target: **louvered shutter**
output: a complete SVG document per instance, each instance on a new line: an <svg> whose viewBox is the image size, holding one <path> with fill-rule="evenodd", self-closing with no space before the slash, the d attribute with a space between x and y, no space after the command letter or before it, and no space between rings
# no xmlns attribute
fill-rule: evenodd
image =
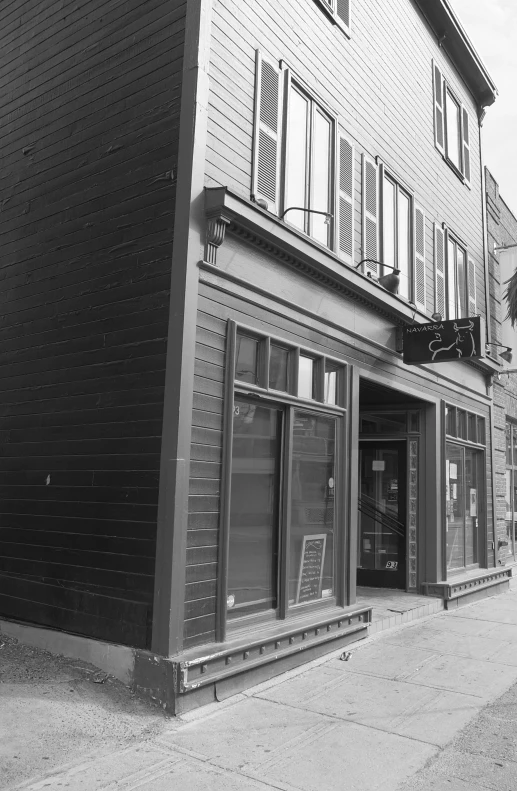
<svg viewBox="0 0 517 791"><path fill-rule="evenodd" d="M377 164L363 154L362 181L362 258L378 261L379 247L379 197L378 168ZM371 261L364 264L364 271L378 275L378 264Z"/></svg>
<svg viewBox="0 0 517 791"><path fill-rule="evenodd" d="M279 213L279 176L281 127L280 96L280 70L278 66L264 59L258 50L256 56L255 116L253 164L252 177L252 200L262 199L266 201L268 210L274 213Z"/></svg>
<svg viewBox="0 0 517 791"><path fill-rule="evenodd" d="M462 108L462 131L463 153L463 174L467 183L470 183L471 177L470 148L469 115L465 108Z"/></svg>
<svg viewBox="0 0 517 791"><path fill-rule="evenodd" d="M446 304L445 281L445 234L442 228L436 222L434 225L434 253L435 275L435 312L439 313L444 320L446 317Z"/></svg>
<svg viewBox="0 0 517 791"><path fill-rule="evenodd" d="M477 315L476 286L476 279L475 264L473 259L469 257L468 260L468 315L473 316Z"/></svg>
<svg viewBox="0 0 517 791"><path fill-rule="evenodd" d="M339 175L338 184L338 233L337 248L339 256L348 263L353 264L354 220L354 147L344 136L339 135L338 146Z"/></svg>
<svg viewBox="0 0 517 791"><path fill-rule="evenodd" d="M350 28L350 0L336 0L336 15L343 25L349 30Z"/></svg>
<svg viewBox="0 0 517 791"><path fill-rule="evenodd" d="M414 224L415 232L414 236L415 240L415 302L418 307L425 312L426 308L426 275L425 252L425 216L423 210L419 207L415 205L415 211Z"/></svg>
<svg viewBox="0 0 517 791"><path fill-rule="evenodd" d="M433 61L433 76L434 98L434 121L435 143L436 147L444 154L445 153L444 140L444 102L443 77L441 72L437 65Z"/></svg>

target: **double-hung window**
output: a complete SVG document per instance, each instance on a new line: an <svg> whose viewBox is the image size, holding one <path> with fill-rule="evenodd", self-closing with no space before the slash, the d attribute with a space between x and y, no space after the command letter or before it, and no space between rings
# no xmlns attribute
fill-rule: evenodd
<svg viewBox="0 0 517 791"><path fill-rule="evenodd" d="M433 62L434 117L435 146L467 184L471 182L469 114L467 110L459 101L437 65Z"/></svg>
<svg viewBox="0 0 517 791"><path fill-rule="evenodd" d="M476 299L475 268L474 260L468 256L466 247L450 231L435 223L435 311L446 319L457 319L477 315Z"/></svg>
<svg viewBox="0 0 517 791"><path fill-rule="evenodd" d="M288 109L286 131L284 212L285 220L327 247L331 247L331 216L333 212L334 162L334 144L335 122L315 100L301 89L292 79L288 79Z"/></svg>
<svg viewBox="0 0 517 791"><path fill-rule="evenodd" d="M416 205L412 194L380 164L364 155L363 159L362 210L362 257L365 261L364 266L365 273L376 277L387 275L394 270L398 271L400 280L398 291L399 296L413 302L425 312L426 306L425 235L425 216L423 210Z"/></svg>
<svg viewBox="0 0 517 791"><path fill-rule="evenodd" d="M269 61L257 51L255 102L254 142L251 197L260 206L276 215L286 223L335 253L347 263L353 263L354 233L354 146L339 130L337 117L288 69Z"/></svg>

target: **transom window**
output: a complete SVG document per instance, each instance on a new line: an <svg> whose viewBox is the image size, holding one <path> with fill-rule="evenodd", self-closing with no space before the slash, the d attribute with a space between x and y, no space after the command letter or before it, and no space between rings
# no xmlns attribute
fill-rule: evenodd
<svg viewBox="0 0 517 791"><path fill-rule="evenodd" d="M250 384L258 388L287 394L301 399L312 400L333 406L344 406L344 380L345 366L332 359L295 346L285 345L273 338L256 336L243 329L238 331L236 337L236 347L235 378L237 382Z"/></svg>
<svg viewBox="0 0 517 791"><path fill-rule="evenodd" d="M485 418L457 407L447 405L445 409L445 427L447 436L478 444L485 445L486 441L485 428Z"/></svg>

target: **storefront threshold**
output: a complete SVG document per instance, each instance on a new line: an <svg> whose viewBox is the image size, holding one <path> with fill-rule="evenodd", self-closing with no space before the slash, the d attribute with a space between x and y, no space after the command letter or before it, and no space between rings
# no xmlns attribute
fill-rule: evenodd
<svg viewBox="0 0 517 791"><path fill-rule="evenodd" d="M411 593L399 590L365 587L359 586L357 590L357 604L372 606L372 620L369 626L369 635L388 629L440 612L445 608L443 600Z"/></svg>
<svg viewBox="0 0 517 791"><path fill-rule="evenodd" d="M445 609L452 609L469 604L479 599L490 597L509 590L512 571L512 567L493 569L476 569L455 575L447 581L432 583L424 583L424 589L427 595L433 597L439 597L443 599Z"/></svg>
<svg viewBox="0 0 517 791"><path fill-rule="evenodd" d="M200 647L169 658L173 671L176 715L215 700L222 700L251 686L262 682L331 651L368 636L368 626L371 621L371 607L357 604L345 609L336 609L329 613L314 615L310 621L298 619L296 623L278 623L259 632L255 630L246 637L242 634L226 643Z"/></svg>

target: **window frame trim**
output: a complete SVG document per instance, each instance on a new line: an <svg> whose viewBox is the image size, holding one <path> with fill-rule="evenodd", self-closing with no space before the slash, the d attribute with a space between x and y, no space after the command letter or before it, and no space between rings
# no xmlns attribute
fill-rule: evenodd
<svg viewBox="0 0 517 791"><path fill-rule="evenodd" d="M378 164L379 180L379 218L380 222L379 239L381 271L379 277L390 273L391 269L384 272L385 243L384 238L385 225L384 208L384 182L386 178L395 186L395 202L394 225L395 249L395 265L398 265L399 253L399 211L398 198L400 189L409 200L409 231L408 264L409 292L408 297L399 296L409 304L416 304L416 266L415 237L415 212L416 202L414 193L403 180L397 177L392 170L379 160ZM424 214L424 235L425 233L425 212Z"/></svg>
<svg viewBox="0 0 517 791"><path fill-rule="evenodd" d="M220 537L218 555L218 576L216 588L216 610L215 641L220 643L250 627L273 623L286 626L303 613L327 612L332 607L342 609L347 606L349 569L343 562L344 553L349 542L350 522L347 518L347 494L350 489L350 461L345 451L350 441L350 432L348 408L305 399L243 383L243 388L234 377L236 358L236 344L237 332L242 330L257 337L280 343L286 348L293 348L284 338L263 333L229 318L227 325L227 344L223 414L223 445L221 479L221 497L219 523ZM230 623L227 617L231 487L234 399L236 395L244 396L265 404L283 409L283 427L281 441L278 555L277 608L269 612L246 615ZM289 607L287 593L289 565L290 499L290 467L292 459L292 421L295 410L308 411L334 419L336 424L334 457L336 488L335 500L333 561L334 589L332 596ZM331 356L323 355L305 347L293 347L305 350L315 359L331 360L341 366L342 391L344 396L348 396L352 374L349 364Z"/></svg>
<svg viewBox="0 0 517 791"><path fill-rule="evenodd" d="M432 62L433 84L433 107L434 145L446 163L460 179L467 188L471 189L472 171L472 157L470 157L470 180L465 177L465 149L464 112L468 117L468 135L469 141L467 145L470 156L471 152L470 138L471 134L471 115L466 107L460 100L450 81L446 78L440 65L433 58ZM458 107L459 163L459 169L449 155L449 145L447 119L447 94ZM436 81L435 68L439 71L441 80L442 100L441 108L443 119L443 151L438 144L436 137Z"/></svg>
<svg viewBox="0 0 517 791"><path fill-rule="evenodd" d="M280 65L283 96L281 124L281 149L279 159L279 217L291 230L300 233L325 250L337 255L337 228L336 215L338 183L338 170L339 116L299 75L285 60L281 60ZM306 161L308 165L305 189L306 208L311 208L313 182L312 178L313 162L314 112L315 105L329 119L331 126L329 153L329 187L328 191L330 222L328 235L330 244L326 245L310 234L311 225L309 212L305 212L306 220L303 231L281 215L286 211L287 176L288 152L289 148L288 132L290 111L290 92L294 84L294 88L309 101L309 108L307 128L309 139L306 146L307 157Z"/></svg>
<svg viewBox="0 0 517 791"><path fill-rule="evenodd" d="M330 20L342 30L348 39L351 39L352 35L352 0L350 0L349 9L349 25L347 26L343 20L338 15L336 9L336 0L315 0L316 4L320 7Z"/></svg>

